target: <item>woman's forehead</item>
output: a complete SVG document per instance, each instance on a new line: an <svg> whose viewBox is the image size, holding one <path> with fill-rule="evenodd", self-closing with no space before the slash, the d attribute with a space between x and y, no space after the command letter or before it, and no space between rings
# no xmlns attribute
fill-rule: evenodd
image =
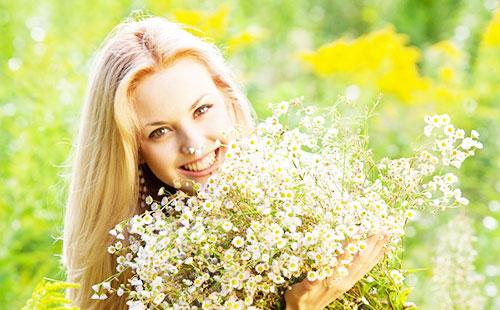
<svg viewBox="0 0 500 310"><path fill-rule="evenodd" d="M188 111L192 105L201 97L207 94L217 96L217 89L207 68L202 64L190 58L185 58L174 62L171 66L148 75L141 80L138 85L135 92L135 102L137 111L140 117L151 118L159 114L174 115Z"/></svg>

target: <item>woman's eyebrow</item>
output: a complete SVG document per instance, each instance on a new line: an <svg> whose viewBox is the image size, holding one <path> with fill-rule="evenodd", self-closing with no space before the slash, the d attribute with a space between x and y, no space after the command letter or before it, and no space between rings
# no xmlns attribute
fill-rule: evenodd
<svg viewBox="0 0 500 310"><path fill-rule="evenodd" d="M204 97L209 95L209 93L204 93L206 94L201 95L191 106L189 110L192 111L196 106Z"/></svg>
<svg viewBox="0 0 500 310"><path fill-rule="evenodd" d="M209 93L204 93L206 94L201 95L191 106L189 110L190 111L192 111L201 100L205 97L209 95ZM151 126L156 126L166 124L166 122L164 121L157 121L150 123L146 124L146 127Z"/></svg>

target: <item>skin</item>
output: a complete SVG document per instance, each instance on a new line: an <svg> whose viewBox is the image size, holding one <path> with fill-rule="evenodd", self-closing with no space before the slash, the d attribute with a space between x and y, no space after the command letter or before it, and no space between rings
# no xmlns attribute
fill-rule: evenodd
<svg viewBox="0 0 500 310"><path fill-rule="evenodd" d="M168 67L144 77L139 83L135 93L136 111L142 129L140 140L141 161L146 163L157 177L166 184L175 187L175 180L182 180L180 189L189 193L193 192L192 185L187 180L203 183L208 179L209 175L202 177L189 177L181 173L178 168L187 163L200 158L217 147L216 140L219 139L223 146L230 142L226 132L233 127L234 121L222 93L215 84L207 68L201 63L191 58L181 58ZM306 279L292 286L285 294L287 309L313 310L322 309L347 291L379 262L385 253L384 246L388 240L376 235L367 240L367 248L361 253L355 256L346 277L339 279L333 277L322 281L311 282ZM184 146L197 146L206 144L202 154L186 154ZM221 166L226 149L222 146L220 160L216 165ZM194 109L190 107L195 103Z"/></svg>
<svg viewBox="0 0 500 310"><path fill-rule="evenodd" d="M193 193L191 181L203 184L210 176L197 177L184 175L178 168L183 165L201 158L217 148L216 139L220 141L223 146L228 144L229 140L225 133L233 127L233 121L223 95L214 83L210 73L204 65L194 59L186 57L178 60L166 68L142 78L135 92L136 112L142 128L140 140L141 161L146 163L159 179L172 187L176 187L176 180L181 181L181 190L189 193ZM185 147L196 146L206 145L200 154L190 154L185 151ZM222 147L217 165L222 164L226 148ZM196 103L194 109L190 107Z"/></svg>
<svg viewBox="0 0 500 310"><path fill-rule="evenodd" d="M386 251L384 247L389 241L388 237L380 235L375 235L367 239L367 247L360 253L355 255L351 265L348 268L348 275L342 278L337 278L333 276L321 281L319 280L312 282L306 279L294 285L285 292L286 310L317 310L322 309L328 305L350 289L372 269L383 257Z"/></svg>

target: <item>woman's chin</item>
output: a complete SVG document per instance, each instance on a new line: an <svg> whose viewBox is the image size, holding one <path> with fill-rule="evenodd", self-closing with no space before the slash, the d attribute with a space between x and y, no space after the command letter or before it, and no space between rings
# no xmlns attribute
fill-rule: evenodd
<svg viewBox="0 0 500 310"><path fill-rule="evenodd" d="M209 174L208 176L193 178L188 178L184 176L182 179L180 188L179 186L176 188L190 195L194 195L196 191L193 189L197 186L201 186L207 182L210 176Z"/></svg>

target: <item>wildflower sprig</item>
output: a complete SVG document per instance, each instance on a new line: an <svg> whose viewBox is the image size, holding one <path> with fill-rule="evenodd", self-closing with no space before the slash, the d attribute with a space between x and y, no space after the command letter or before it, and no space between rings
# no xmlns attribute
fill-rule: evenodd
<svg viewBox="0 0 500 310"><path fill-rule="evenodd" d="M65 289L73 288L74 289L79 287L79 285L75 283L71 283L45 278L36 287L33 292L31 297L22 308L22 310L28 310L35 309L39 310L52 309L60 309L75 310L79 308L73 306L71 300L65 297L64 292Z"/></svg>
<svg viewBox="0 0 500 310"><path fill-rule="evenodd" d="M390 255L353 289L335 302L333 307L349 309L358 303L402 308L408 291L402 288L404 275L398 255L406 221L418 210L435 210L466 204L466 200L461 194L456 176L445 170L451 166L457 167L480 146L476 131L466 138L454 128L450 131L449 116L426 117L426 134L430 140L428 146L416 151L413 157L376 160L368 146L368 136L362 130L362 123L343 117L338 108L339 103L325 109L303 105L300 99L270 105L273 115L257 125L253 133L246 135L236 132L234 140L225 146L225 162L207 182L196 187L196 192L190 196L179 191L173 199L159 201L148 200L149 210L114 228L111 233L118 240L107 250L117 257L117 275L95 286L95 299L102 299L113 293L125 296L130 309L160 308L165 309L194 306L204 309L268 309L276 307L286 287L306 277L312 281L345 276L354 257L366 247L366 238L375 234L391 235ZM126 270L132 274L126 283L119 283L118 276ZM298 119L296 127L287 127L290 119ZM442 147L443 139L447 139L447 147ZM459 156L454 151L468 151Z"/></svg>

